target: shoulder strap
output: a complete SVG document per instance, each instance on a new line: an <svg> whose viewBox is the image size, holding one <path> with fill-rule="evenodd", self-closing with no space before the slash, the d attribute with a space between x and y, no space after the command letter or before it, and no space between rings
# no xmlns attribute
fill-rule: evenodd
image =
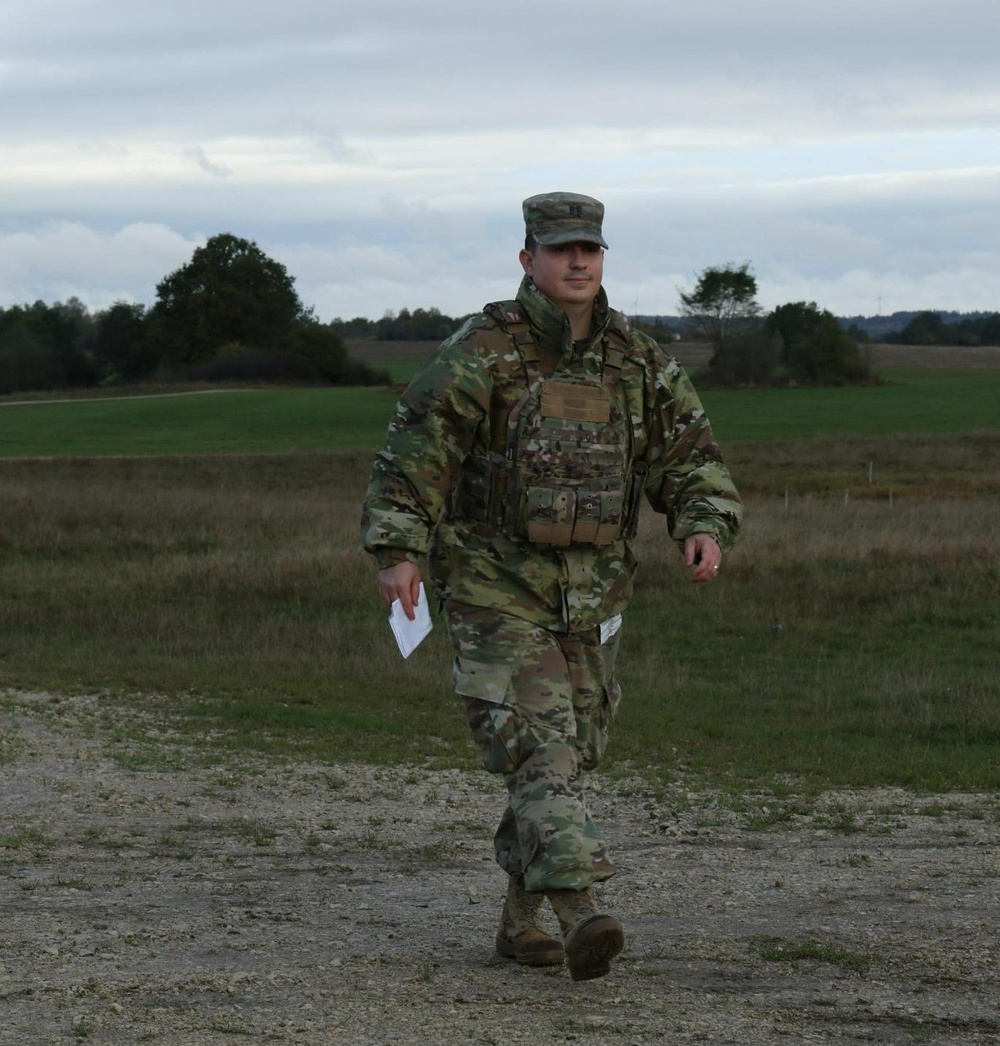
<svg viewBox="0 0 1000 1046"><path fill-rule="evenodd" d="M539 360L537 342L531 329L528 316L521 303L515 299L487 304L483 311L494 320L497 324L511 339L525 363L537 364Z"/></svg>
<svg viewBox="0 0 1000 1046"><path fill-rule="evenodd" d="M626 350L628 346L631 328L628 318L622 313L612 309L604 339L604 354L603 377L604 384L613 391L620 377Z"/></svg>

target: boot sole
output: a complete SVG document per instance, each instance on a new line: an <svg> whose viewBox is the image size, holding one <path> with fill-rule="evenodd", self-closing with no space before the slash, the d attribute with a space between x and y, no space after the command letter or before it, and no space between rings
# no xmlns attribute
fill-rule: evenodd
<svg viewBox="0 0 1000 1046"><path fill-rule="evenodd" d="M620 922L612 916L598 914L587 919L574 928L566 939L565 952L571 978L576 981L600 978L610 973L610 961L621 952L624 946L624 935Z"/></svg>
<svg viewBox="0 0 1000 1046"><path fill-rule="evenodd" d="M496 952L500 957L515 960L520 964L530 966L545 966L562 965L566 957L565 952L561 944L554 939L548 944L541 942L520 951L510 940L498 934L496 938Z"/></svg>

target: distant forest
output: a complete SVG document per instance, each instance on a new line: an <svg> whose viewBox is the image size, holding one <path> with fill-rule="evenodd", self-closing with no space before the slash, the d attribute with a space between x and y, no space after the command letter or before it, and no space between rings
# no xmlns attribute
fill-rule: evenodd
<svg viewBox="0 0 1000 1046"><path fill-rule="evenodd" d="M836 317L839 323L856 341L916 345L1000 346L1000 312L913 311L896 311L889 315ZM376 321L359 316L349 320L336 318L329 324L343 339L390 341L442 341L459 328L468 316L451 317L434 308L404 309L397 313L389 312ZM687 318L675 315L639 315L631 317L634 324L661 342L686 336L689 323Z"/></svg>
<svg viewBox="0 0 1000 1046"><path fill-rule="evenodd" d="M0 395L58 388L108 386L146 382L290 381L326 384L389 384L389 371L375 370L350 354L349 341L440 342L460 327L467 316L450 317L433 308L404 309L373 321L360 317L323 323L301 303L284 268L262 254L254 243L223 234L196 251L191 262L157 284L157 300L151 308L123 301L93 314L78 300L0 307ZM836 317L812 304L794 303L775 310L759 320L768 345L733 349L744 362L760 358L768 373L754 380L861 380L861 375L813 373L826 357L842 361L856 357L858 346L866 342L935 346L1000 346L1000 313L898 312L886 317ZM688 317L639 315L632 318L637 327L664 345L679 338L698 338Z"/></svg>
<svg viewBox="0 0 1000 1046"><path fill-rule="evenodd" d="M351 353L350 341L440 343L461 327L469 315L450 317L436 308L403 309L372 320L361 316L324 323L299 298L292 275L252 241L222 232L194 250L191 260L158 282L152 306L122 300L94 314L76 297L64 302L0 305L0 395L73 387L107 387L148 382L284 381L343 385L390 384L390 371L374 369ZM787 303L765 315L757 300L757 282L749 262L706 268L693 291L680 294L681 315L636 315L633 324L663 345L681 338L708 340L714 346L707 377L723 385L857 382L870 378L859 347L866 342L935 346L1000 346L1000 312L910 311L875 317L839 317L811 302Z"/></svg>

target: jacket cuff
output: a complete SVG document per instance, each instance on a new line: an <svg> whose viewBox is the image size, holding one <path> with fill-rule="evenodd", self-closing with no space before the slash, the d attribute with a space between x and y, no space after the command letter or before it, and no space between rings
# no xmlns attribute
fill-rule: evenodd
<svg viewBox="0 0 1000 1046"><path fill-rule="evenodd" d="M418 566L421 564L421 558L417 553L401 548L381 547L372 552L379 570L389 568L403 562L408 561Z"/></svg>

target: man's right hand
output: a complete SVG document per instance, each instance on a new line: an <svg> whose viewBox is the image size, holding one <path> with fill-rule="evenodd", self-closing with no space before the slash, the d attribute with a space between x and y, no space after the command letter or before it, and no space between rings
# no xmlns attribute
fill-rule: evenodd
<svg viewBox="0 0 1000 1046"><path fill-rule="evenodd" d="M413 563L407 560L395 564L378 572L379 593L384 605L389 606L398 598L408 619L413 620L415 616L414 609L418 602L421 577L419 568Z"/></svg>

